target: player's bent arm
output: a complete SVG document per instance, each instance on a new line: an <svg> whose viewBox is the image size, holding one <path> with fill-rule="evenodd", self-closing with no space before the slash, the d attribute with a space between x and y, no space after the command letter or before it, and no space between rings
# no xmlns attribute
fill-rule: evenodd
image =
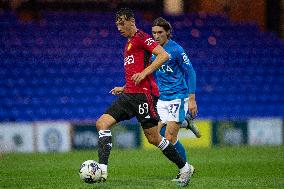
<svg viewBox="0 0 284 189"><path fill-rule="evenodd" d="M150 74L152 73L160 67L165 62L169 59L169 56L167 52L159 45L153 49L152 53L156 55L156 59L146 68L141 72L139 73L134 74L132 77L132 79L136 85L139 83L146 77Z"/></svg>
<svg viewBox="0 0 284 189"><path fill-rule="evenodd" d="M160 67L161 67L164 62L165 62L170 58L168 53L164 50L162 46L158 45L153 49L152 53L157 56L156 57L154 61L149 66L142 71L146 74L144 75L148 75L152 73Z"/></svg>

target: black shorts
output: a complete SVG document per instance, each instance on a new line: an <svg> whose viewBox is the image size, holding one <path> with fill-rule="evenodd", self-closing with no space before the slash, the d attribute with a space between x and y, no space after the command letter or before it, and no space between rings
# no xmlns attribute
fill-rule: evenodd
<svg viewBox="0 0 284 189"><path fill-rule="evenodd" d="M155 97L155 96L142 93L130 93L124 94L125 93L121 94L117 100L115 100L105 113L110 115L118 122L125 120L128 120L134 117L138 118L137 119L141 124L144 129L153 127L157 125L160 118L159 118L156 107L158 97Z"/></svg>

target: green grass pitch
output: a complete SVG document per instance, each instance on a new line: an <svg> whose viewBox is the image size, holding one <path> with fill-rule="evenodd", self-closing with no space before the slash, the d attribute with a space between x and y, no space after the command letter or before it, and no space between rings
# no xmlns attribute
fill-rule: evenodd
<svg viewBox="0 0 284 189"><path fill-rule="evenodd" d="M75 151L68 153L36 153L30 154L18 153L2 154L0 157L0 188L32 188L53 189L55 188L82 189L142 189L146 188L153 189L162 188L160 189L179 188L171 180L177 173L176 167L165 158L159 150L120 150L114 149L111 153L109 168L109 177L106 183L92 184L88 184L84 183L79 179L78 170L81 163L88 159L92 159L97 160L97 151ZM220 189L225 188L244 188L248 189L255 188L284 188L284 146L278 147L226 147L204 148L190 148L186 150L191 163L195 166L196 172L187 188L216 188Z"/></svg>

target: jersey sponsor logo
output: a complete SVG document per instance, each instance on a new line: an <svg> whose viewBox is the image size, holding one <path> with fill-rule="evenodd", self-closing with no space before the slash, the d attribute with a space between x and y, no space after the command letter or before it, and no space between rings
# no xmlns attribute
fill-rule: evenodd
<svg viewBox="0 0 284 189"><path fill-rule="evenodd" d="M186 53L183 53L181 54L183 58L183 62L188 65L190 64L190 61Z"/></svg>
<svg viewBox="0 0 284 189"><path fill-rule="evenodd" d="M159 69L159 71L165 73L169 72L173 73L174 72L172 68L168 65L162 65Z"/></svg>
<svg viewBox="0 0 284 189"><path fill-rule="evenodd" d="M153 42L155 42L153 38L149 38L145 40L146 45L149 46L153 44Z"/></svg>
<svg viewBox="0 0 284 189"><path fill-rule="evenodd" d="M135 63L134 62L134 56L132 55L130 55L124 58L124 65L127 65Z"/></svg>

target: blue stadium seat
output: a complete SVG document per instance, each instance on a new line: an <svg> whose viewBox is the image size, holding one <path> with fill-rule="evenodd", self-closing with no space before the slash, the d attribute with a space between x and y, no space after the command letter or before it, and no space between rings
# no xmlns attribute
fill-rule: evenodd
<svg viewBox="0 0 284 189"><path fill-rule="evenodd" d="M123 85L124 81L123 60L123 48L126 41L118 32L113 21L113 13L69 12L43 12L44 19L38 24L34 23L23 24L18 22L14 13L7 11L0 13L0 57L1 61L0 78L0 121L12 120L16 121L55 120L61 119L72 120L95 120L102 114L115 98L107 92L115 86ZM231 23L227 16L203 13L197 14L192 13L178 16L165 16L174 25L174 39L183 46L190 57L197 74L197 92L200 118L229 119L265 116L271 117L284 115L283 87L284 83L284 42L271 33L260 31L255 23ZM149 32L152 23L138 20L138 26ZM137 16L142 18L142 14Z"/></svg>

